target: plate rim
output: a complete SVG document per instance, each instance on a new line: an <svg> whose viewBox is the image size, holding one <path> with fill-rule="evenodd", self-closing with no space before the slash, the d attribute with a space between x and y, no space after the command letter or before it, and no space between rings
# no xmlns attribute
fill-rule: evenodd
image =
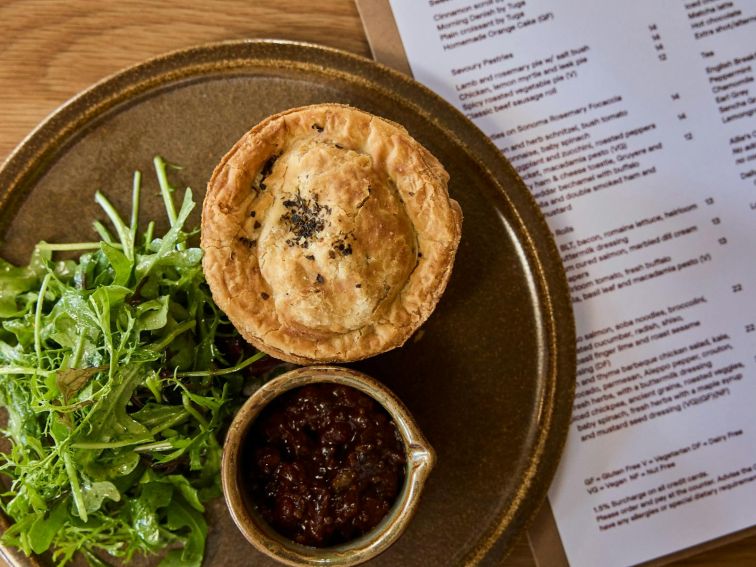
<svg viewBox="0 0 756 567"><path fill-rule="evenodd" d="M469 157L496 182L498 191L507 202L519 226L517 233L527 261L535 277L536 296L541 307L544 344L539 345L539 358L545 359L547 367L542 370L544 385L540 400L540 414L527 472L508 506L504 503L492 526L477 539L477 544L462 558L465 564L479 564L496 546L504 558L511 550L513 540L532 524L546 497L564 450L575 392L576 366L575 323L566 277L553 236L534 198L522 179L496 145L462 113L439 95L407 75L360 55L314 43L276 39L247 39L206 43L172 51L150 58L106 77L61 104L44 119L13 149L0 166L0 207L6 219L14 216L27 189L49 170L59 152L87 127L120 105L151 91L191 77L201 77L203 69L240 69L268 58L280 64L286 62L293 68L319 66L337 75L346 75L392 97L398 97L426 120L442 130L468 151ZM41 564L13 547L0 545L0 556L5 556L12 565L37 567ZM509 193L501 182L502 178L517 185L517 191ZM388 76L390 88L384 88L374 79ZM422 97L428 106L408 97L408 93ZM313 54L312 60L296 60L296 55ZM0 522L0 532L8 528L8 521L3 517ZM335 60L342 64L339 68L329 67ZM222 57L225 51L234 56L227 60ZM442 111L437 116L426 107ZM4 234L7 226L0 225L0 234ZM509 528L510 533L506 540L501 539ZM316 64L319 55L325 62Z"/></svg>

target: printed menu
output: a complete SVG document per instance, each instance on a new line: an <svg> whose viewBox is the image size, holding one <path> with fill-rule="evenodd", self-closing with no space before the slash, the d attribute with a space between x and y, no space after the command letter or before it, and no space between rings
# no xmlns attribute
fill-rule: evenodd
<svg viewBox="0 0 756 567"><path fill-rule="evenodd" d="M756 525L756 101L756 3L746 0L609 1L603 0L389 0L412 74L461 110L503 151L531 190L552 231L564 263L577 325L577 390L564 458L548 496L568 563L581 566L629 565L647 561Z"/></svg>

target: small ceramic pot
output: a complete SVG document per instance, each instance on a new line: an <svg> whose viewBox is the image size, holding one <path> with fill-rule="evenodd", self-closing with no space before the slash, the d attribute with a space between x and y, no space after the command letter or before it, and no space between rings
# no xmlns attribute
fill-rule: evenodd
<svg viewBox="0 0 756 567"><path fill-rule="evenodd" d="M234 522L249 542L261 552L283 563L290 565L350 566L364 562L386 550L402 534L416 510L422 489L435 460L434 451L419 430L408 410L396 396L379 382L364 374L347 368L327 366L311 366L290 371L268 382L253 394L241 408L230 426L223 450L222 481L225 500ZM402 438L407 462L404 484L393 506L384 519L373 529L359 538L333 547L317 548L301 545L279 534L263 520L250 503L244 478L241 469L241 453L246 435L255 419L267 404L286 391L313 383L334 383L352 387L372 397L391 415Z"/></svg>

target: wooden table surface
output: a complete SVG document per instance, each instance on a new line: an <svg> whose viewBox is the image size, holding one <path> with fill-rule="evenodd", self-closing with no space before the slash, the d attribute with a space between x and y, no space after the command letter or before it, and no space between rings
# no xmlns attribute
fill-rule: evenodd
<svg viewBox="0 0 756 567"><path fill-rule="evenodd" d="M118 2L111 0L0 0L0 163L45 116L81 90L119 70L165 52L207 42L249 38L278 38L315 42L369 56L369 47L353 0L189 0L175 1L133 0ZM676 565L694 566L713 565L730 567L756 564L756 536L680 561ZM526 540L523 536L502 565L523 567L535 565Z"/></svg>

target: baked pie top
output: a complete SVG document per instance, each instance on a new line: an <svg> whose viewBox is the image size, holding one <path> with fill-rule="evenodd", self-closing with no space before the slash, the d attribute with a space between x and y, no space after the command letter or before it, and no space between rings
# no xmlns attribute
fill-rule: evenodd
<svg viewBox="0 0 756 567"><path fill-rule="evenodd" d="M448 281L460 236L462 215L458 204L447 195L448 174L434 157L398 125L346 105L324 104L289 110L267 118L242 137L217 166L209 182L202 215L203 268L215 300L248 342L275 357L298 363L348 361L369 357L403 344L432 312Z"/></svg>

